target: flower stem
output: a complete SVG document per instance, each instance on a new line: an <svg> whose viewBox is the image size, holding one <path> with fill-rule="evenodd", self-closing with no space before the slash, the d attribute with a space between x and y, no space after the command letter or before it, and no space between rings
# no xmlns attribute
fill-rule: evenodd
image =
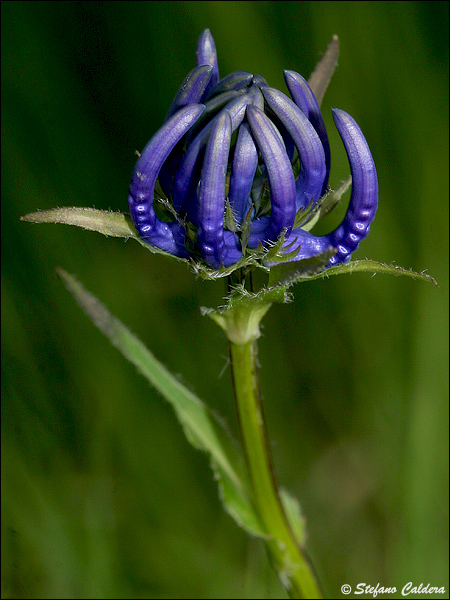
<svg viewBox="0 0 450 600"><path fill-rule="evenodd" d="M270 455L261 399L256 361L257 350L256 341L252 340L244 344L236 344L229 340L229 345L234 391L243 443L255 504L268 535L266 542L272 563L291 598L303 598L314 599L322 597L311 567L299 546L290 526L280 498Z"/></svg>

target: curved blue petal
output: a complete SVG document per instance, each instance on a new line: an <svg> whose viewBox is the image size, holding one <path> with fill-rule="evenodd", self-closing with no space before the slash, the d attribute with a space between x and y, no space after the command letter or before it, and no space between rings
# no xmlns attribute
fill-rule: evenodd
<svg viewBox="0 0 450 600"><path fill-rule="evenodd" d="M173 101L165 120L166 121L181 108L190 104L199 104L205 92L207 85L210 81L213 68L211 65L203 65L193 69L185 79ZM158 179L162 189L168 198L172 195L173 175L178 169L182 160L183 152L184 140L177 144L163 165L160 172Z"/></svg>
<svg viewBox="0 0 450 600"><path fill-rule="evenodd" d="M247 123L242 123L240 127L236 143L231 171L228 197L237 225L241 224L250 207L251 203L250 195L258 163L258 153Z"/></svg>
<svg viewBox="0 0 450 600"><path fill-rule="evenodd" d="M207 85L211 78L213 67L210 65L202 65L193 69L184 80L171 105L166 117L166 121L181 108L190 104L196 104L200 102Z"/></svg>
<svg viewBox="0 0 450 600"><path fill-rule="evenodd" d="M369 233L370 225L374 219L378 205L378 183L376 169L368 144L361 130L354 119L343 110L333 109L333 118L345 147L350 166L352 178L352 190L348 210L344 219L340 226L326 237L337 250L337 254L332 258L329 265L347 262L351 258L351 254L358 248L359 244Z"/></svg>
<svg viewBox="0 0 450 600"><path fill-rule="evenodd" d="M249 93L253 93L254 95L251 103L262 111L264 110L264 98L261 92L261 91L260 87L256 85L252 85L249 90Z"/></svg>
<svg viewBox="0 0 450 600"><path fill-rule="evenodd" d="M166 223L157 219L153 225L147 224L140 225L139 231L140 237L149 244L175 256L182 258L188 258L190 254L185 245L185 229L181 224L175 221Z"/></svg>
<svg viewBox="0 0 450 600"><path fill-rule="evenodd" d="M229 190L228 197L234 216L236 222L240 226L252 203L250 195L258 163L258 152L249 129L248 124L244 122L240 125L235 147L233 161L230 176ZM251 90L254 90L255 94L252 104L262 110L264 106L264 100L260 91L256 86L252 86Z"/></svg>
<svg viewBox="0 0 450 600"><path fill-rule="evenodd" d="M207 100L220 93L227 91L234 90L239 90L248 87L251 83L253 78L252 74L246 71L237 71L232 73L225 77L216 84L210 91L206 99Z"/></svg>
<svg viewBox="0 0 450 600"><path fill-rule="evenodd" d="M270 108L266 103L265 113L269 118L274 125L277 130L280 134L286 150L286 152L292 165L294 159L295 149L295 145L293 140L291 136L282 122L274 112Z"/></svg>
<svg viewBox="0 0 450 600"><path fill-rule="evenodd" d="M263 76L259 74L256 74L253 76L252 83L255 85L262 87L268 86L267 82Z"/></svg>
<svg viewBox="0 0 450 600"><path fill-rule="evenodd" d="M320 108L316 98L306 80L299 74L293 71L286 70L284 73L286 84L295 103L305 115L311 123L316 131L322 143L325 155L326 171L326 175L321 194L322 195L327 191L331 160L328 137Z"/></svg>
<svg viewBox="0 0 450 600"><path fill-rule="evenodd" d="M218 83L219 79L219 73L216 47L214 41L209 29L205 29L198 40L197 49L197 66L206 65L211 65L213 68L211 78L204 92L202 100L207 96L212 87Z"/></svg>
<svg viewBox="0 0 450 600"><path fill-rule="evenodd" d="M262 233L259 228L255 221L251 228L248 245L251 249L257 247L260 241L263 243L276 241L281 233L285 230L289 233L294 223L296 211L295 204L295 182L291 164L282 141L281 136L267 116L259 108L248 104L246 113L252 134L263 159L267 172L271 194L271 215L266 227Z"/></svg>
<svg viewBox="0 0 450 600"><path fill-rule="evenodd" d="M224 267L228 267L238 262L243 256L240 242L238 236L234 233L230 231L224 230L224 248L223 253L222 260Z"/></svg>
<svg viewBox="0 0 450 600"><path fill-rule="evenodd" d="M128 199L131 217L134 225L140 236L151 245L161 247L160 240L165 238L169 246L173 241L174 249L178 248L178 242L174 241L173 236L178 234L175 226L167 226L158 219L153 208L154 188L160 169L170 153L175 146L199 117L204 109L204 105L189 105L181 109L161 127L159 131L153 136L144 149L134 168L129 188L129 195ZM157 243L153 242L154 237Z"/></svg>
<svg viewBox="0 0 450 600"><path fill-rule="evenodd" d="M326 173L325 156L322 144L318 135L312 125L304 114L295 103L281 92L273 88L265 87L262 91L267 104L284 125L294 142L298 152L301 164L301 170L296 183L296 206L297 210L309 205L312 197L314 204L318 201L321 195Z"/></svg>
<svg viewBox="0 0 450 600"><path fill-rule="evenodd" d="M225 111L214 120L205 153L202 170L198 198L198 226L197 241L198 247L206 263L213 268L219 269L223 263L224 247L224 222L225 200L225 187L232 126L231 119L228 113Z"/></svg>
<svg viewBox="0 0 450 600"><path fill-rule="evenodd" d="M345 217L341 225L328 235L319 237L300 229L296 229L287 237L283 246L287 252L291 252L301 246L299 254L293 258L291 262L315 256L322 253L331 247L335 249L336 253L327 264L327 268L350 260L352 253L358 248L359 244L368 234L378 206L378 185L375 165L368 145L361 130L353 118L342 110L333 109L333 117L344 144L349 160L352 176L352 191L349 206Z"/></svg>
<svg viewBox="0 0 450 600"><path fill-rule="evenodd" d="M245 88L242 90L231 90L215 96L212 99L205 102L205 110L195 124L189 131L186 137L186 142L188 146L197 135L216 114L230 103L237 98L243 96L246 92Z"/></svg>
<svg viewBox="0 0 450 600"><path fill-rule="evenodd" d="M319 237L299 228L292 230L290 235L286 237L283 246L286 253L291 253L300 248L295 257L285 262L294 262L305 259L308 259L321 254L329 250L333 247L327 236ZM272 266L278 263L276 262L271 262L266 265L268 266Z"/></svg>

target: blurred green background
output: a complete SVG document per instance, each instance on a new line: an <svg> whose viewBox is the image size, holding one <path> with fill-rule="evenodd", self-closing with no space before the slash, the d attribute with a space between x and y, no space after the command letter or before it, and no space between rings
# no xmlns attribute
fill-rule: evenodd
<svg viewBox="0 0 450 600"><path fill-rule="evenodd" d="M279 482L298 496L307 519L310 553L327 595L341 598L341 584L378 584L399 590L408 582L448 586L447 450L448 334L448 2L2 2L2 395L2 598L282 598L287 597L269 566L262 542L248 538L222 509L206 457L188 445L170 407L94 328L53 273L58 265L74 274L147 344L157 357L226 420L237 437L225 338L214 323L200 315L199 307L219 304L224 284L199 282L185 267L145 252L140 245L60 225L35 225L18 221L21 215L40 209L73 205L127 211L127 185L139 150L160 126L180 83L195 64L196 40L205 27L215 36L221 75L240 69L262 74L274 87L284 90L283 69L293 69L308 77L334 33L341 39L341 59L322 106L332 145L332 186L336 186L350 171L331 119L331 106L346 110L358 121L370 144L379 174L380 207L370 235L355 255L432 273L441 287L398 277L353 275L297 286L293 304L273 307L265 319L259 352L266 417Z"/></svg>

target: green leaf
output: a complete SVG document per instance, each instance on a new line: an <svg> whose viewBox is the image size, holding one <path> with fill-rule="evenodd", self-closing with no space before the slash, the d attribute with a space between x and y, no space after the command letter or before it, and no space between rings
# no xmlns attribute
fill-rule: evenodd
<svg viewBox="0 0 450 600"><path fill-rule="evenodd" d="M389 265L376 261L365 259L363 260L351 261L347 263L332 267L318 273L305 276L300 275L290 281L289 285L299 282L310 281L321 278L326 278L332 275L350 274L360 272L376 274L381 273L397 276L406 276L414 279L428 282L438 286L438 284L434 278L424 272L419 273L394 265Z"/></svg>
<svg viewBox="0 0 450 600"><path fill-rule="evenodd" d="M22 217L21 220L37 223L59 223L78 226L91 231L96 231L107 236L129 238L138 236L130 220L124 214L104 211L91 208L81 207L63 207L35 212Z"/></svg>
<svg viewBox="0 0 450 600"><path fill-rule="evenodd" d="M21 216L21 220L36 223L58 223L77 226L90 231L98 232L106 236L112 237L131 238L136 240L148 250L154 253L161 254L178 261L186 262L186 260L178 258L146 243L140 238L135 229L130 218L126 214L104 211L92 208L80 207L63 207L40 211Z"/></svg>
<svg viewBox="0 0 450 600"><path fill-rule="evenodd" d="M59 268L57 273L82 308L95 324L109 339L112 344L135 366L172 406L188 440L194 447L209 454L215 477L218 481L220 495L225 508L237 523L253 535L266 537L265 530L253 505L245 482L239 472L239 458L232 442L221 423L217 420L201 400L179 382L153 355L137 337L133 334L70 274Z"/></svg>

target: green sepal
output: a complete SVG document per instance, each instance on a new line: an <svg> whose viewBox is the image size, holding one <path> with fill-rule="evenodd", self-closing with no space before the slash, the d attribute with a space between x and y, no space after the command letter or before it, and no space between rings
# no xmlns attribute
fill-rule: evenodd
<svg viewBox="0 0 450 600"><path fill-rule="evenodd" d="M271 267L269 277L269 288L280 285L288 287L292 285L301 279L306 279L322 271L332 257L337 251L330 246L329 250L316 256L310 258L292 262L279 264Z"/></svg>
<svg viewBox="0 0 450 600"><path fill-rule="evenodd" d="M235 220L231 206L227 197L225 203L225 209L224 224L225 228L234 233L238 232L240 228L239 227Z"/></svg>
<svg viewBox="0 0 450 600"><path fill-rule="evenodd" d="M285 303L291 301L284 286L280 286L271 289L265 288L261 289L258 293L251 293L246 290L243 285L237 285L232 291L227 300L228 301L226 306L215 309L202 308L202 314L207 315L215 321L224 331L231 342L238 345L242 345L259 338L260 334L259 324L273 303Z"/></svg>
<svg viewBox="0 0 450 600"><path fill-rule="evenodd" d="M206 265L191 258L191 267L195 274L205 280L213 281L222 278L227 277L237 270L255 267L266 271L270 270L259 263L261 252L257 250L258 251L253 251L246 256L244 256L236 263L227 268L222 266L220 269L212 269Z"/></svg>
<svg viewBox="0 0 450 600"><path fill-rule="evenodd" d="M322 197L309 213L302 214L298 225L294 225L294 228L301 226L305 231L311 231L318 221L322 219L330 213L338 204L342 196L348 189L352 182L352 177L350 176L335 190L329 189Z"/></svg>
<svg viewBox="0 0 450 600"><path fill-rule="evenodd" d="M270 246L263 258L265 263L268 264L275 261L280 262L285 262L292 259L297 255L300 250L300 246L291 252L287 252L295 243L295 239L290 245L283 247L285 239L286 231L285 229L280 235L276 243ZM261 243L260 241L261 249L262 247Z"/></svg>
<svg viewBox="0 0 450 600"><path fill-rule="evenodd" d="M296 229L300 227L309 219L310 219L313 213L313 199L312 197L308 206L302 207L297 211L292 229Z"/></svg>
<svg viewBox="0 0 450 600"><path fill-rule="evenodd" d="M242 223L241 228L242 233L241 238L241 244L244 254L246 249L250 233L251 221L252 214L254 209L254 207L252 204L249 210L248 210L246 215Z"/></svg>

